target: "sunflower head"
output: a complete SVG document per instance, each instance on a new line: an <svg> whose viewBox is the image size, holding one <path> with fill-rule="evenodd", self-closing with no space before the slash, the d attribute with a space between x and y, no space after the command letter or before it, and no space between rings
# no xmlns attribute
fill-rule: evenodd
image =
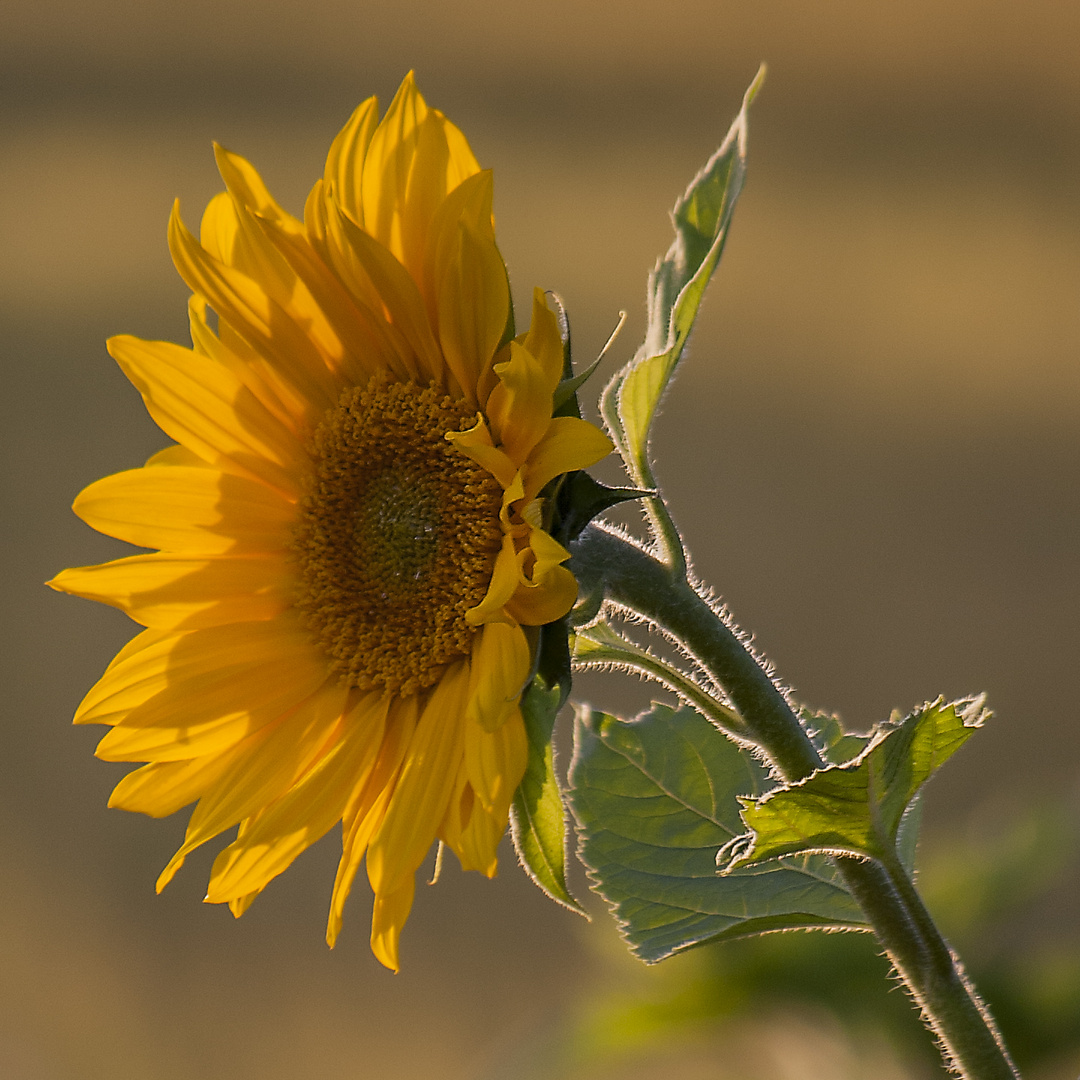
<svg viewBox="0 0 1080 1080"><path fill-rule="evenodd" d="M190 288L191 348L121 336L108 347L173 445L138 468L96 481L78 496L74 510L95 529L155 551L58 574L52 587L117 606L146 628L119 653L77 710L76 722L109 725L96 753L106 760L143 763L117 785L109 805L163 817L195 802L183 844L158 879L162 889L195 847L236 826L236 835L214 862L206 900L229 905L237 917L301 851L341 822L342 852L331 899L327 938L333 945L353 880L363 859L374 894L371 941L377 959L396 970L399 936L412 904L415 872L436 839L451 847L464 867L490 875L528 752L520 701L534 665L536 629L565 616L577 593L566 550L551 534L552 493L561 476L590 466L611 451L611 442L591 424L556 407L564 352L556 316L536 290L529 330L517 336L506 271L494 239L491 173L481 170L462 133L421 97L410 74L380 121L374 98L362 103L336 138L299 220L280 208L248 161L218 146L215 154L226 189L209 202L196 239L173 208L168 237L176 267Z"/></svg>

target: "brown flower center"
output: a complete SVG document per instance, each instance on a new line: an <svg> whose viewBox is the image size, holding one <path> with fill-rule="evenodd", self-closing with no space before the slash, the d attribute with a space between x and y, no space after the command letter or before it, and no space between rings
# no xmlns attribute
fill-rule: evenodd
<svg viewBox="0 0 1080 1080"><path fill-rule="evenodd" d="M364 689L382 687L408 695L435 683L446 663L469 652L476 629L467 624L463 614L485 596L501 540L499 517L502 489L491 475L456 450L445 438L446 431L471 428L477 414L434 388L373 380L367 387L348 388L316 429L313 441L314 469L304 501L294 547L300 567L298 604L306 621L349 684Z"/></svg>

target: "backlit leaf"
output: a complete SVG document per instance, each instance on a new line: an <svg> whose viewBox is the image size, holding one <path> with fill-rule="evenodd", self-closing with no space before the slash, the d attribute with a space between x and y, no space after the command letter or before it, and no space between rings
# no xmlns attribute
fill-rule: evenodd
<svg viewBox="0 0 1080 1080"><path fill-rule="evenodd" d="M633 721L623 722L608 714L580 707L575 728L575 754L570 773L569 801L578 825L579 853L598 892L607 900L633 953L651 963L698 944L774 930L801 928L865 928L862 913L840 882L831 860L814 855L785 859L722 877L717 874L716 852L743 830L737 795L758 796L772 785L763 767L691 708L672 709L658 704Z"/></svg>

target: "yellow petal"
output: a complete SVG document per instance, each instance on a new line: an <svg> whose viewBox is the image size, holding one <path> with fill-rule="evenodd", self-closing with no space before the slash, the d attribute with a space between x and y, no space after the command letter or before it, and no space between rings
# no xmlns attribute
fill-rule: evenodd
<svg viewBox="0 0 1080 1080"><path fill-rule="evenodd" d="M212 755L186 760L150 763L127 774L114 789L109 798L108 807L140 812L156 818L166 817L200 798L220 777L229 764L234 750L224 754Z"/></svg>
<svg viewBox="0 0 1080 1080"><path fill-rule="evenodd" d="M512 484L517 473L517 468L505 452L495 447L485 420L479 416L477 422L472 428L462 431L448 431L445 436L455 447L493 475L505 489Z"/></svg>
<svg viewBox="0 0 1080 1080"><path fill-rule="evenodd" d="M209 467L209 463L184 446L172 445L153 454L146 460L145 465L149 467L164 465L175 465L198 468Z"/></svg>
<svg viewBox="0 0 1080 1080"><path fill-rule="evenodd" d="M271 303L271 316L277 309L286 314L316 349L327 367L339 371L345 358L344 343L307 285L268 234L268 227L304 242L304 226L279 210L277 214L270 208L264 215L245 201L246 190L229 188L225 198L215 197L204 214L201 237L203 253L258 285ZM219 156L219 166L228 186L237 177L227 159ZM243 280L233 277L233 288ZM233 163L244 160L232 154ZM228 280L227 271L218 271Z"/></svg>
<svg viewBox="0 0 1080 1080"><path fill-rule="evenodd" d="M233 257L239 234L239 222L228 192L219 192L209 202L202 216L200 228L200 243L212 256L229 265L233 265Z"/></svg>
<svg viewBox="0 0 1080 1080"><path fill-rule="evenodd" d="M378 120L378 109L376 97L370 97L356 108L345 125L334 139L328 154L324 174L325 187L345 213L358 225L363 226L363 214L361 188L364 162L370 142Z"/></svg>
<svg viewBox="0 0 1080 1080"><path fill-rule="evenodd" d="M479 869L474 866L466 866L462 859L461 836L469 821L476 802L463 756L445 814L439 829L438 838L459 856L463 869Z"/></svg>
<svg viewBox="0 0 1080 1080"><path fill-rule="evenodd" d="M565 566L554 566L543 579L528 587L521 587L506 604L506 613L523 626L541 626L560 618L568 612L576 601L578 589L575 577Z"/></svg>
<svg viewBox="0 0 1080 1080"><path fill-rule="evenodd" d="M402 220L407 200L409 179L418 137L418 128L429 111L416 86L414 77L411 71L403 81L384 116L373 133L364 161L361 195L364 229L403 261L405 253L402 236Z"/></svg>
<svg viewBox="0 0 1080 1080"><path fill-rule="evenodd" d="M213 469L172 466L155 466L115 474L89 485L74 501L73 509L80 518L100 532L143 547L207 555L235 551L282 551L289 546L297 509L274 490L262 484Z"/></svg>
<svg viewBox="0 0 1080 1080"><path fill-rule="evenodd" d="M265 808L236 841L219 854L215 861L207 894L208 902L233 901L251 891L261 890L271 879L281 873L304 850L323 836L343 815L351 795L370 773L383 740L388 700L386 695L376 693L363 696L345 716L339 739L296 785Z"/></svg>
<svg viewBox="0 0 1080 1080"><path fill-rule="evenodd" d="M390 805L382 824L370 844L367 857L368 876L376 895L395 891L411 878L432 845L446 809L463 750L462 723L467 700L469 674L467 664L460 662L449 667L438 684L430 691L406 754Z"/></svg>
<svg viewBox="0 0 1080 1080"><path fill-rule="evenodd" d="M532 316L529 330L521 344L536 359L544 373L546 389L553 394L562 377L564 364L563 345L556 314L549 308L545 293L539 288L534 288Z"/></svg>
<svg viewBox="0 0 1080 1080"><path fill-rule="evenodd" d="M325 658L293 620L279 619L264 623L243 623L167 636L157 646L143 650L126 664L106 672L110 692L99 693L90 708L80 707L79 722L102 722L97 713L129 709L99 744L97 755L105 760L126 761L178 760L219 752L283 715L313 693L328 678Z"/></svg>
<svg viewBox="0 0 1080 1080"><path fill-rule="evenodd" d="M471 223L467 218L475 215L475 208L469 206L461 220L446 224L447 235L439 242L434 285L438 316L437 334L448 367L457 380L470 404L478 404L476 389L483 375L493 362L507 326L510 310L510 295L505 266L496 246L488 221L485 228ZM477 190L486 195L478 183Z"/></svg>
<svg viewBox="0 0 1080 1080"><path fill-rule="evenodd" d="M298 235L281 228L277 223L259 218L258 225L304 283L332 325L343 346L343 354L336 361L343 377L349 384L362 384L379 371L405 371L405 365L401 361L401 344L388 326L382 311L377 313L350 292L334 272L329 253L318 249L307 235Z"/></svg>
<svg viewBox="0 0 1080 1080"><path fill-rule="evenodd" d="M415 282L406 269L390 251L367 234L345 216L339 216L337 220L343 240L387 312L390 322L408 343L411 351L420 362L419 372L412 372L424 381L443 382L443 363L422 298Z"/></svg>
<svg viewBox="0 0 1080 1080"><path fill-rule="evenodd" d="M534 528L530 534L529 545L535 557L531 573L532 581L541 582L554 568L567 561L570 557L570 552L560 544L544 530Z"/></svg>
<svg viewBox="0 0 1080 1080"><path fill-rule="evenodd" d="M129 641L112 660L101 677L85 696L75 713L73 724L115 724L131 711L165 688L171 655L185 635L181 633L169 633L156 629L148 629ZM215 657L208 650L199 669L210 670L215 666Z"/></svg>
<svg viewBox="0 0 1080 1080"><path fill-rule="evenodd" d="M307 333L267 292L259 282L210 255L187 230L180 218L177 203L169 222L169 244L177 270L191 289L203 296L217 313L221 322L228 325L271 363L280 384L290 392L286 405L298 416L318 416L337 401L341 384Z"/></svg>
<svg viewBox="0 0 1080 1080"><path fill-rule="evenodd" d="M485 596L479 604L465 612L465 619L470 625L477 626L502 619L503 615L502 610L513 595L519 584L518 560L512 536L506 535L503 539L502 546L494 564L491 581Z"/></svg>
<svg viewBox="0 0 1080 1080"><path fill-rule="evenodd" d="M475 870L490 878L495 876L497 869L497 853L498 845L507 826L508 814L498 814L487 810L477 801L461 834L456 852L464 870Z"/></svg>
<svg viewBox="0 0 1080 1080"><path fill-rule="evenodd" d="M340 722L348 690L339 683L329 682L274 724L255 734L244 751L230 755L230 764L210 790L201 798L190 819L183 843L159 878L158 891L166 886L192 850L265 807L295 784L319 758Z"/></svg>
<svg viewBox="0 0 1080 1080"><path fill-rule="evenodd" d="M519 344L513 342L510 347L510 359L495 368L499 381L488 398L487 409L493 436L514 463L520 467L547 432L551 420L552 406L552 392L548 389L546 375L538 360Z"/></svg>
<svg viewBox="0 0 1080 1080"><path fill-rule="evenodd" d="M218 323L218 328L234 344L228 345L211 330L207 321L208 305L202 296L195 294L189 298L188 306L190 331L194 351L215 361L232 372L280 424L295 435L306 429L302 406L297 408L295 391L277 372L272 364L234 334L230 334L227 324Z"/></svg>
<svg viewBox="0 0 1080 1080"><path fill-rule="evenodd" d="M302 223L282 209L270 193L258 172L246 159L214 142L215 159L221 176L226 184L228 191L253 211L278 223L292 232L303 232Z"/></svg>
<svg viewBox="0 0 1080 1080"><path fill-rule="evenodd" d="M493 731L503 724L516 708L532 665L531 651L524 633L519 626L503 622L494 622L486 624L475 638L470 664L469 701L466 716L468 721L488 731Z"/></svg>
<svg viewBox="0 0 1080 1080"><path fill-rule="evenodd" d="M415 893L415 880L411 877L395 890L376 894L373 907L370 946L377 960L395 973L399 970L399 945L400 935L410 913Z"/></svg>
<svg viewBox="0 0 1080 1080"><path fill-rule="evenodd" d="M551 419L543 437L532 450L524 470L526 480L524 497L531 500L555 477L571 471L587 468L601 460L615 448L610 439L590 422L574 417L556 417Z"/></svg>
<svg viewBox="0 0 1080 1080"><path fill-rule="evenodd" d="M528 753L528 744L523 720L519 709L515 705L509 718L495 731L486 730L476 723L467 724L465 728L465 762L470 783L481 806L488 812L501 817L505 827L511 800L524 774Z"/></svg>
<svg viewBox="0 0 1080 1080"><path fill-rule="evenodd" d="M244 896L229 901L229 908L234 917L238 919L246 912L254 901L260 894L261 890L256 890Z"/></svg>
<svg viewBox="0 0 1080 1080"><path fill-rule="evenodd" d="M382 243L418 278L427 242L427 234L435 211L444 198L466 178L480 169L462 133L439 112L427 108L410 73L402 84L373 135L365 158L362 185L363 229Z"/></svg>
<svg viewBox="0 0 1080 1080"><path fill-rule="evenodd" d="M132 383L138 388L152 418L169 436L220 468L262 480L295 498L298 494L298 472L305 453L297 437L274 418L233 372L209 358L167 342L149 342L125 335L109 339L108 349Z"/></svg>
<svg viewBox="0 0 1080 1080"><path fill-rule="evenodd" d="M272 557L194 557L161 553L135 556L95 566L67 569L47 584L58 590L115 606L140 623L165 629L193 629L236 622L269 620L283 613L290 607L293 583L284 563Z"/></svg>
<svg viewBox="0 0 1080 1080"><path fill-rule="evenodd" d="M353 795L343 815L343 848L333 888L326 934L327 945L333 948L340 933L344 907L350 893L353 881L369 842L382 823L393 792L406 751L413 737L418 719L417 694L401 700L388 695L386 729L379 755L369 775L359 778Z"/></svg>

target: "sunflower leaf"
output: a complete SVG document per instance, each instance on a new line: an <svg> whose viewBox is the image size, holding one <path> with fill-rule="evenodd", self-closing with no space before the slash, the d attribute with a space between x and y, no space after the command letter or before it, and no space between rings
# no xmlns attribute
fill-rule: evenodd
<svg viewBox="0 0 1080 1080"><path fill-rule="evenodd" d="M736 797L762 795L772 784L763 766L691 708L672 709L656 704L630 723L583 706L578 709L568 796L578 827L579 854L596 889L610 905L631 950L644 961L655 962L698 944L776 930L803 928L862 929L866 925L858 907L841 883L831 860L816 855L785 859L721 878L716 871L716 852L744 830Z"/></svg>
<svg viewBox="0 0 1080 1080"><path fill-rule="evenodd" d="M914 840L905 820L921 787L946 760L966 742L987 716L981 696L944 704L941 698L918 709L901 722L881 725L863 751L846 763L824 768L800 783L787 786L761 797L741 798L743 821L751 831L730 847L725 873L786 855L825 852L887 860L894 857L898 844L905 850L905 861L910 860Z"/></svg>
<svg viewBox="0 0 1080 1080"><path fill-rule="evenodd" d="M513 799L510 818L512 837L521 863L535 883L554 900L584 915L584 911L570 893L565 881L567 818L560 787L555 771L552 736L556 716L565 698L558 684L549 685L539 673L523 695L521 707L529 743L529 755L525 773Z"/></svg>
<svg viewBox="0 0 1080 1080"><path fill-rule="evenodd" d="M698 313L704 292L723 250L734 208L746 175L747 111L765 76L762 67L746 92L741 109L723 142L676 204L672 216L676 236L666 255L658 261L649 278L647 290L647 325L645 339L632 360L614 376L601 394L601 414L636 484L651 486L647 454L649 432L657 407L678 363Z"/></svg>

